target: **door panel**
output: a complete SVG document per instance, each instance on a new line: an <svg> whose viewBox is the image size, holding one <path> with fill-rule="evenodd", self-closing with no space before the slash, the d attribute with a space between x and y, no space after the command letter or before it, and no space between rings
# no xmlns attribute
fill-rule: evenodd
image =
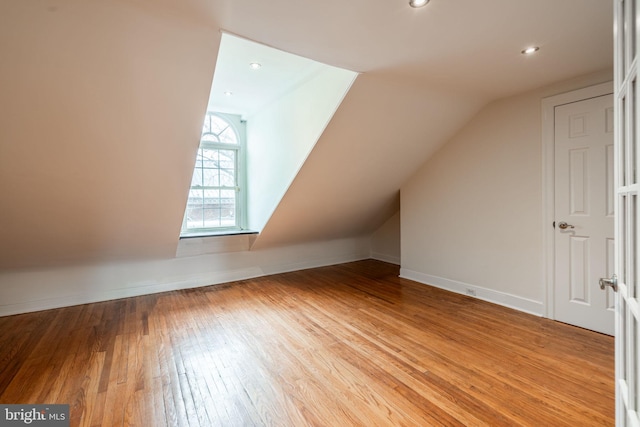
<svg viewBox="0 0 640 427"><path fill-rule="evenodd" d="M613 98L611 94L559 106L555 110L555 222L556 273L554 295L555 319L568 323L611 335L614 333L614 310L606 291L599 290L598 278L606 277L612 266L613 259L612 245L614 233L613 130L611 115ZM562 222L568 223L570 227L563 229L557 226Z"/></svg>

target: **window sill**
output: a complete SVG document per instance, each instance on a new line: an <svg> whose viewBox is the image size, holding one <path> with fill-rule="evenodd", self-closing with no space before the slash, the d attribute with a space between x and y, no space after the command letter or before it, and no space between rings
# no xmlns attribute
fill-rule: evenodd
<svg viewBox="0 0 640 427"><path fill-rule="evenodd" d="M219 231L215 231L197 232L186 234L180 235L180 239L204 238L209 237L231 236L238 235L257 235L258 233L257 231L247 230L223 230Z"/></svg>
<svg viewBox="0 0 640 427"><path fill-rule="evenodd" d="M255 240L258 233L253 231L241 230L228 230L220 232L203 234L197 234L181 236L178 245L176 253L176 258L195 256L209 254L213 254L233 252L248 251Z"/></svg>

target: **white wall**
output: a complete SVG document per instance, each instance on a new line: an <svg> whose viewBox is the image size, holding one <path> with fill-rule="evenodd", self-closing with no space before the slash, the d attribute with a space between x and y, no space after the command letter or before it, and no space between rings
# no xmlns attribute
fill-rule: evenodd
<svg viewBox="0 0 640 427"><path fill-rule="evenodd" d="M195 256L183 256L179 253L177 258L123 263L116 263L19 271L0 273L0 316L153 293L209 285L278 273L346 262L369 258L369 237L297 245L283 248L257 251L245 251L217 253L223 245L229 251L229 242L222 245L208 245L206 239L184 240L180 243L191 241L191 248L182 251L182 255L198 253L194 245L201 245L201 252L211 252ZM237 236L239 245L249 246L245 241L251 237Z"/></svg>
<svg viewBox="0 0 640 427"><path fill-rule="evenodd" d="M371 235L371 257L375 259L399 265L401 261L401 244L400 237L401 231L400 212L398 211L390 218L377 230Z"/></svg>
<svg viewBox="0 0 640 427"><path fill-rule="evenodd" d="M464 293L474 293L478 297L537 314L544 313L544 295L542 233L541 101L544 97L611 80L612 72L606 71L493 102L485 107L426 163L401 189L401 276Z"/></svg>
<svg viewBox="0 0 640 427"><path fill-rule="evenodd" d="M247 157L248 183L248 227L259 232L263 228L331 118L357 76L355 72L325 65L314 75L291 91L247 118Z"/></svg>

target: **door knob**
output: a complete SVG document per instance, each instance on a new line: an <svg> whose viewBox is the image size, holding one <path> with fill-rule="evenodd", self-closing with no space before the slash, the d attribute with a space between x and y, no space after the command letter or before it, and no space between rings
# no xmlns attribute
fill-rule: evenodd
<svg viewBox="0 0 640 427"><path fill-rule="evenodd" d="M558 223L558 227L563 230L564 230L568 228L574 229L575 227L572 225L568 224L568 223L563 221L563 222Z"/></svg>
<svg viewBox="0 0 640 427"><path fill-rule="evenodd" d="M617 292L618 288L618 283L616 274L613 274L611 278L609 279L605 278L601 278L599 281L600 289L604 290L606 286L610 286L613 290L615 292Z"/></svg>

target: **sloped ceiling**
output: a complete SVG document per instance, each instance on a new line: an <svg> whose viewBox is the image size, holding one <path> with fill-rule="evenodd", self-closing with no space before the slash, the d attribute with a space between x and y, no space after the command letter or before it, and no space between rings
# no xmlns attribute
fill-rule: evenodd
<svg viewBox="0 0 640 427"><path fill-rule="evenodd" d="M246 119L256 113L264 110L267 106L293 90L299 85L327 66L315 61L279 50L223 32L209 98L208 110L224 113L239 115ZM259 69L252 69L249 65L255 62L261 65Z"/></svg>
<svg viewBox="0 0 640 427"><path fill-rule="evenodd" d="M405 0L271 0L103 0L38 0L0 2L0 269L122 259L174 256L200 130L214 69L221 29L323 63L362 72L256 243L263 247L297 241L333 238L372 232L397 206L397 194L402 182L487 101L571 77L612 67L612 1L602 0L456 0L433 0L422 9L410 9ZM534 57L523 57L519 51L532 43L542 48Z"/></svg>

